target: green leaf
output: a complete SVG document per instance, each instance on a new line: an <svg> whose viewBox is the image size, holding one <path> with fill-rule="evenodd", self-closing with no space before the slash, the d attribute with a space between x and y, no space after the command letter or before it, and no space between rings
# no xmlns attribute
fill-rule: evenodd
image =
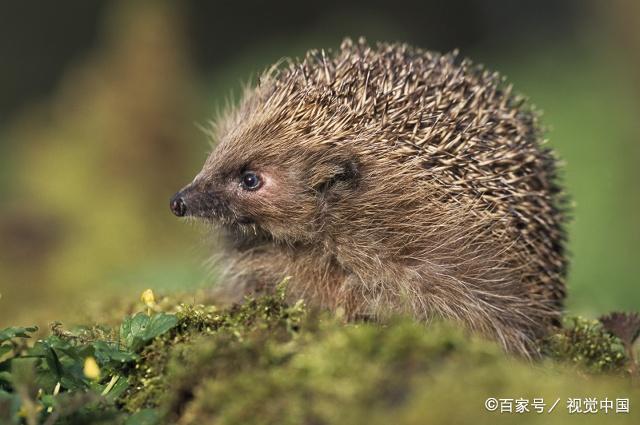
<svg viewBox="0 0 640 425"><path fill-rule="evenodd" d="M89 387L89 383L86 381L70 373L63 376L60 380L62 387L71 390L83 390Z"/></svg>
<svg viewBox="0 0 640 425"><path fill-rule="evenodd" d="M43 351L47 365L52 372L54 373L59 380L61 378L63 373L62 366L57 355L55 351L48 343L42 342L43 347Z"/></svg>
<svg viewBox="0 0 640 425"><path fill-rule="evenodd" d="M0 381L3 381L9 383L11 382L11 375L9 372L5 371L0 371Z"/></svg>
<svg viewBox="0 0 640 425"><path fill-rule="evenodd" d="M86 389L90 382L83 376L83 364L85 356L79 354L88 351L93 352L93 347L87 346L74 347L65 342L55 338L38 341L31 353L34 357L40 357L44 359L46 366L38 369L38 377L41 384L47 388L52 387L56 382L60 382L64 388L72 390L81 389Z"/></svg>
<svg viewBox="0 0 640 425"><path fill-rule="evenodd" d="M5 345L0 345L0 358L1 358L6 354L12 351L13 349L13 347L12 346L8 344L3 344Z"/></svg>
<svg viewBox="0 0 640 425"><path fill-rule="evenodd" d="M116 382L111 388L104 396L108 400L113 401L119 398L129 386L129 383L127 377L120 376Z"/></svg>
<svg viewBox="0 0 640 425"><path fill-rule="evenodd" d="M30 334L38 330L38 326L34 326L30 327L10 327L0 330L0 342L6 341L16 337L25 338L30 338L29 332Z"/></svg>
<svg viewBox="0 0 640 425"><path fill-rule="evenodd" d="M178 322L177 316L164 313L160 313L150 317L143 313L139 313L134 316L126 318L121 325L120 331L126 347L135 352L140 350L147 342L156 337L161 335L176 326Z"/></svg>
<svg viewBox="0 0 640 425"><path fill-rule="evenodd" d="M125 318L121 325L120 332L126 347L134 351L138 348L142 346L143 341L142 341L144 330L149 321L149 316L143 313L139 313L134 316Z"/></svg>
<svg viewBox="0 0 640 425"><path fill-rule="evenodd" d="M161 313L153 316L149 322L148 326L145 331L144 336L146 341L150 340L165 333L177 325L178 321L177 317L173 315Z"/></svg>
<svg viewBox="0 0 640 425"><path fill-rule="evenodd" d="M129 417L125 422L124 425L157 425L160 421L160 416L156 409L143 409Z"/></svg>
<svg viewBox="0 0 640 425"><path fill-rule="evenodd" d="M103 365L114 362L119 363L127 363L136 360L138 356L136 354L129 351L120 350L112 344L109 344L104 341L96 341L92 343L94 350L94 354L98 363Z"/></svg>
<svg viewBox="0 0 640 425"><path fill-rule="evenodd" d="M149 316L143 313L138 313L132 318L130 328L130 334L135 337L136 336L141 336L144 332L150 320Z"/></svg>

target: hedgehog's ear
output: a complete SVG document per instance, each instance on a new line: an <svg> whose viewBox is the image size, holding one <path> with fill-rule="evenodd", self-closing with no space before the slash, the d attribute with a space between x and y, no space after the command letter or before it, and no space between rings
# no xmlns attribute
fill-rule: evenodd
<svg viewBox="0 0 640 425"><path fill-rule="evenodd" d="M354 155L346 153L344 154L327 156L319 161L314 168L313 175L312 187L320 193L327 193L339 190L350 189L357 187L358 182L360 175L359 165Z"/></svg>

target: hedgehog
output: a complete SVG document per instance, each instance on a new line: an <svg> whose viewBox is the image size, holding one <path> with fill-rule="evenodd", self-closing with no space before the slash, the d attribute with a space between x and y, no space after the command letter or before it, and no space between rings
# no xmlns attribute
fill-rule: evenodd
<svg viewBox="0 0 640 425"><path fill-rule="evenodd" d="M532 358L540 354L540 341L558 324L562 314L566 275L565 240L566 197L558 182L558 160L544 139L538 112L497 73L491 72L454 52L442 54L397 43L368 44L363 38L355 42L345 39L336 51L311 50L301 59L286 59L264 72L255 85L246 89L241 101L212 125L213 149L193 181L174 195L169 205L176 216L198 218L214 225L223 242L222 255L227 285L239 294L269 291L287 277L287 296L317 307L337 311L348 319L382 320L394 315L408 315L420 321L451 320L471 331L498 341L505 350Z"/></svg>

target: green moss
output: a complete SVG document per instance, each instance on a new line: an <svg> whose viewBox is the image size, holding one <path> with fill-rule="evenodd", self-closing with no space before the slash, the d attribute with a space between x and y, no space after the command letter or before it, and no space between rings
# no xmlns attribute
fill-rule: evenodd
<svg viewBox="0 0 640 425"><path fill-rule="evenodd" d="M427 333L424 327L408 321L401 321L382 327L371 324L346 325L327 319L322 323L294 334L277 332L275 339L262 331L242 340L227 337L207 338L198 341L186 357L178 356L170 365L167 378L176 384L165 405L168 422L241 424L252 423L298 424L303 423L359 423L363 419L401 407L409 395L416 379L434 373L445 363L466 357L473 364L501 354L493 345L477 341L469 343L461 333L444 324L436 325Z"/></svg>
<svg viewBox="0 0 640 425"><path fill-rule="evenodd" d="M530 423L572 423L595 417L601 424L612 418L619 423L635 423L637 416L632 402L631 415L605 416L567 415L566 399L570 397L640 398L640 389L631 385L620 341L605 331L597 322L579 318L568 319L565 328L544 342L545 360L532 363L505 355L494 343L469 335L449 323L437 322L426 325L402 317L387 323L344 323L340 317L308 311L302 304L287 305L282 287L275 293L224 309L209 305L191 305L165 299L153 307L164 312L128 316L118 328L92 327L68 331L56 324L53 334L29 348L11 341L28 336L28 329L8 330L2 346L10 360L0 360L0 417L4 406L11 423L21 423L20 408L31 406L26 412L39 424L50 417L47 408L61 415L61 423L107 423L146 424L361 424L468 423L489 424L524 420ZM485 410L484 401L488 398L543 398L549 405L561 399L556 413L501 414ZM35 358L35 376L2 372L2 366L12 363L17 367L23 357ZM103 376L96 381L82 376L82 359L94 355L100 366ZM62 377L60 395L51 390Z"/></svg>
<svg viewBox="0 0 640 425"><path fill-rule="evenodd" d="M177 309L178 325L169 332L156 339L142 350L139 361L129 378L130 387L121 399L125 409L131 412L144 408L155 407L160 396L166 393L170 383L174 387L173 380L166 378L167 366L172 356L180 362L187 362L190 357L197 356L198 352L194 345L195 340L209 339L211 344L216 340L232 338L239 341L257 334L261 331L275 339L276 331L282 333L295 332L304 314L304 307L300 304L289 307L283 300L285 294L280 290L276 294L262 297L258 299L249 299L243 304L234 306L221 312L214 306L180 304Z"/></svg>
<svg viewBox="0 0 640 425"><path fill-rule="evenodd" d="M546 340L544 347L547 355L559 361L573 364L592 372L602 372L621 371L627 360L623 344L619 339L606 331L598 320L592 320L579 317L570 317L565 319L564 328Z"/></svg>
<svg viewBox="0 0 640 425"><path fill-rule="evenodd" d="M260 330L237 338L230 334L210 335L194 341L192 345L174 353L167 369L166 379L172 383L171 388L160 400L166 423L197 424L206 423L229 424L360 424L466 423L472 420L487 424L516 419L484 410L485 398L543 398L551 404L559 397L562 402L555 416L536 417L546 423L574 423L584 421L583 417L567 415L566 397L607 397L640 395L626 380L607 375L584 375L550 360L535 365L506 356L495 344L468 336L448 323L435 323L427 327L408 320L399 320L384 326L369 323L344 325L328 317L318 322L304 318L298 331L291 333L282 328L271 328L270 333ZM535 412L526 417L536 421Z"/></svg>

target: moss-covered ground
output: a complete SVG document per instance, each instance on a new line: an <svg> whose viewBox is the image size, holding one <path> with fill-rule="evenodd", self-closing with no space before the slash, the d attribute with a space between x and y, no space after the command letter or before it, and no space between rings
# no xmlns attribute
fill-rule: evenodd
<svg viewBox="0 0 640 425"><path fill-rule="evenodd" d="M639 331L637 315L613 315L600 321L575 318L566 319L565 328L542 342L543 358L533 362L507 356L493 343L468 335L448 323L419 324L402 317L386 323L345 323L339 316L311 311L301 303L286 304L282 288L276 293L222 309L212 305L193 305L180 302L180 296L157 301L147 292L138 311L116 323L105 317L103 324L68 329L58 322L45 332L32 328L8 328L0 331L0 423L14 424L370 424L621 423L638 424L640 392L633 343ZM569 400L580 399L580 412L569 413ZM497 411L492 408L490 398L497 399ZM629 400L628 413L624 411L624 400ZM500 413L511 405L513 412Z"/></svg>

